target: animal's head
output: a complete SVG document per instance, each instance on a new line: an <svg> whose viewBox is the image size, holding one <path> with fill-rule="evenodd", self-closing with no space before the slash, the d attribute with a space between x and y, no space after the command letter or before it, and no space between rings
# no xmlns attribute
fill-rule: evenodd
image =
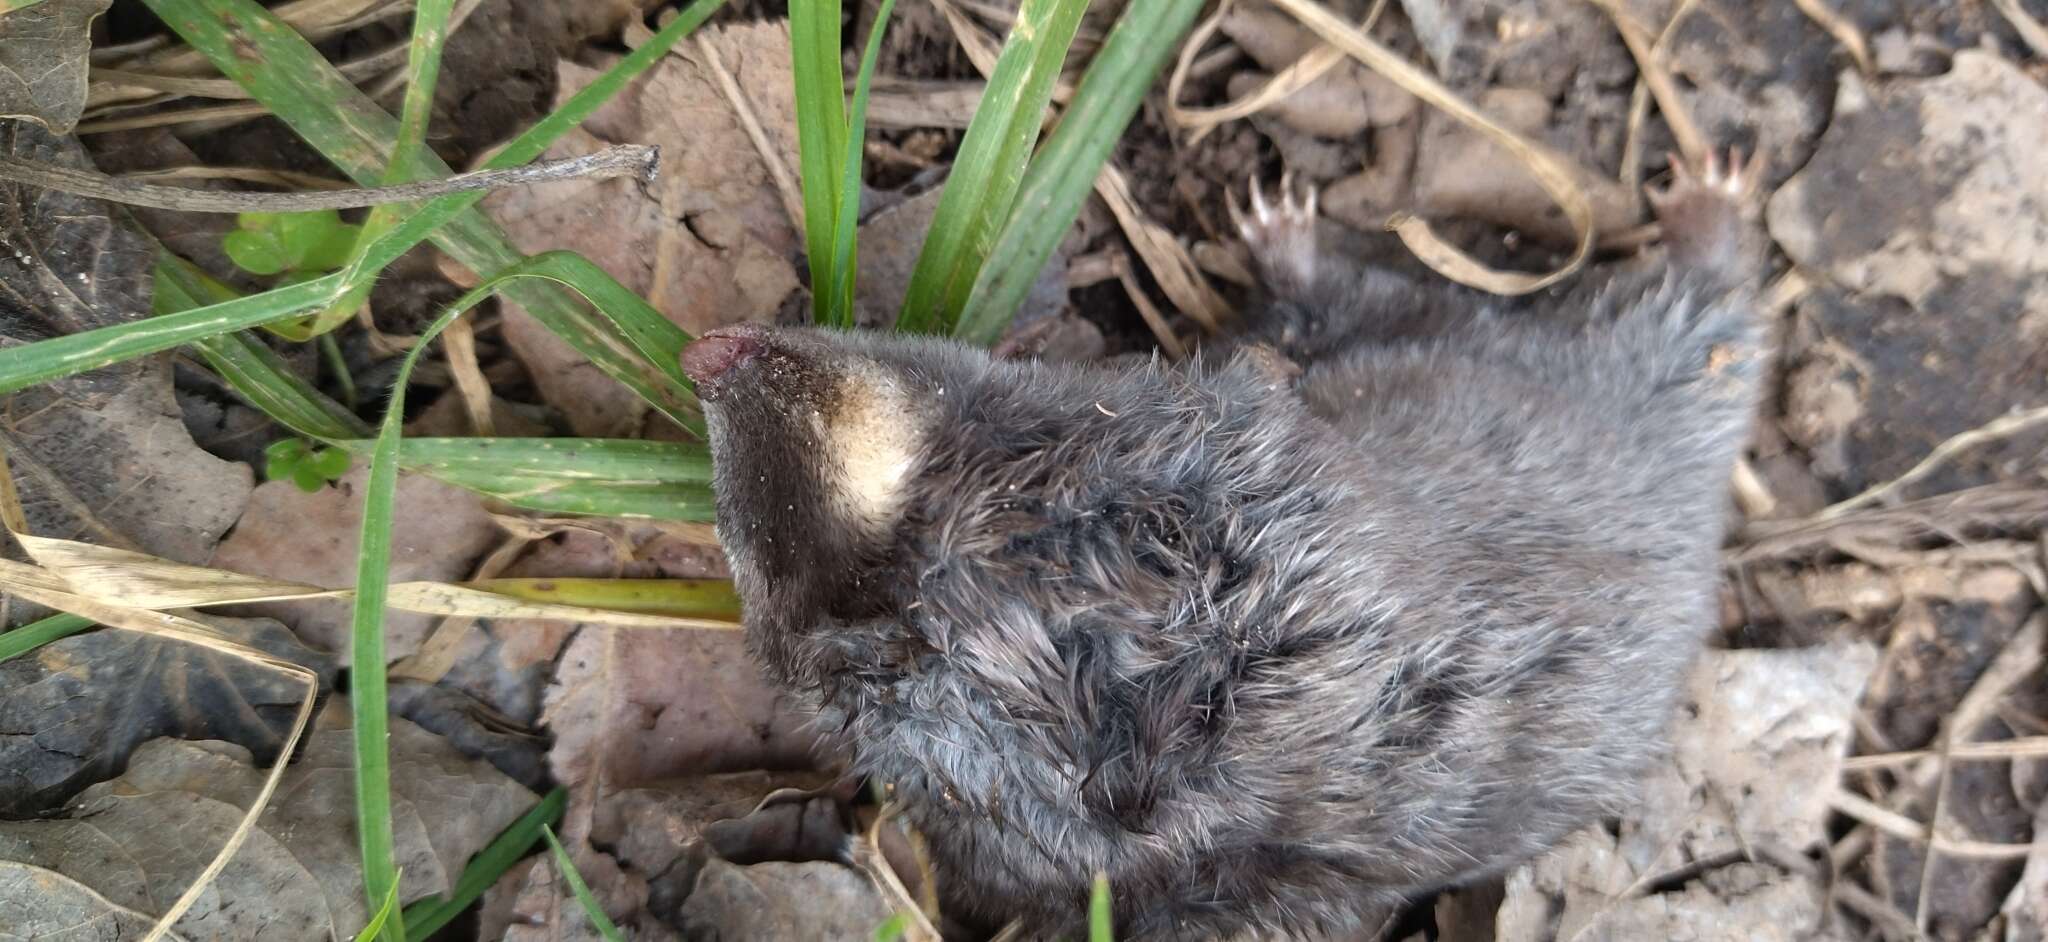
<svg viewBox="0 0 2048 942"><path fill-rule="evenodd" d="M716 467L718 529L743 600L750 644L778 680L817 693L849 723L888 722L874 714L992 715L1021 728L1045 724L1048 750L1061 751L1133 718L1123 697L1156 697L1170 728L1117 730L1105 748L1134 750L1133 758L1171 747L1200 723L1234 656L1257 657L1300 623L1287 615L1331 573L1334 530L1327 507L1354 476L1327 467L1354 458L1301 404L1284 369L1250 355L1211 368L1087 367L997 360L974 348L944 341L878 333L744 326L710 332L683 352L683 363L705 403Z"/></svg>

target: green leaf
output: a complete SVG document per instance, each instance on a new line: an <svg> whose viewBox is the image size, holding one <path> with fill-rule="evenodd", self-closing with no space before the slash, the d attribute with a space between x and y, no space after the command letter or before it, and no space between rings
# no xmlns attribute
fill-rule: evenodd
<svg viewBox="0 0 2048 942"><path fill-rule="evenodd" d="M395 909L399 887L395 882L381 905L355 938L355 942L374 942L382 932L385 924Z"/></svg>
<svg viewBox="0 0 2048 942"><path fill-rule="evenodd" d="M447 897L433 896L416 901L404 909L406 927L422 938L429 937L467 909L542 838L542 828L560 818L566 805L567 791L558 787L550 792L532 809L512 824L468 863Z"/></svg>
<svg viewBox="0 0 2048 942"><path fill-rule="evenodd" d="M998 339L1024 300L1045 263L1078 214L1101 169L1167 57L1176 49L1205 0L1132 0L1092 60L1064 114L1027 171L999 236L988 253L953 331L955 336L985 345Z"/></svg>
<svg viewBox="0 0 2048 942"><path fill-rule="evenodd" d="M976 276L992 249L996 233L1012 215L1012 208L1064 61L1087 4L1086 0L1024 0L953 164L911 278L896 327L900 331L945 333L958 321Z"/></svg>
<svg viewBox="0 0 2048 942"><path fill-rule="evenodd" d="M273 233L238 229L223 235L222 250L236 266L252 274L271 275L283 271L291 265L291 257Z"/></svg>
<svg viewBox="0 0 2048 942"><path fill-rule="evenodd" d="M352 458L347 451L336 448L323 448L311 455L309 467L326 480L337 480L346 474L351 466Z"/></svg>
<svg viewBox="0 0 2048 942"><path fill-rule="evenodd" d="M1091 942L1114 942L1114 936L1112 918L1111 893L1108 879L1105 873L1097 872L1092 886L1089 913L1090 937Z"/></svg>
<svg viewBox="0 0 2048 942"><path fill-rule="evenodd" d="M322 268L339 266L320 266L310 263L309 258L342 227L338 212L332 210L282 214L270 230L284 250L292 268Z"/></svg>
<svg viewBox="0 0 2048 942"><path fill-rule="evenodd" d="M550 827L543 827L543 834L550 848L559 873L568 883L574 896L592 925L607 942L623 942L623 936L599 905L565 849L560 843Z"/></svg>
<svg viewBox="0 0 2048 942"><path fill-rule="evenodd" d="M834 264L835 209L840 205L841 159L846 150L845 93L840 54L843 4L835 0L791 0L789 7L793 80L795 87L801 185L805 214L804 228L814 302L814 321L828 324L837 316L833 309L832 287L839 281Z"/></svg>
<svg viewBox="0 0 2048 942"><path fill-rule="evenodd" d="M285 438L272 443L264 449L266 479L276 480L290 476L305 459L307 452L307 447L305 441L295 438Z"/></svg>
<svg viewBox="0 0 2048 942"><path fill-rule="evenodd" d="M97 623L83 617L66 613L60 613L0 634L0 663L21 655L45 645L93 627Z"/></svg>
<svg viewBox="0 0 2048 942"><path fill-rule="evenodd" d="M883 0L876 17L856 80L856 91L850 111L851 124L846 135L841 178L837 188L834 210L832 279L827 285L830 296L827 324L849 328L855 323L854 292L857 262L855 254L869 91L879 52L895 0ZM819 283L814 276L813 285L815 291Z"/></svg>
<svg viewBox="0 0 2048 942"><path fill-rule="evenodd" d="M908 930L912 915L906 911L899 911L878 926L873 936L874 942L896 942L904 936Z"/></svg>
<svg viewBox="0 0 2048 942"><path fill-rule="evenodd" d="M381 180L397 133L396 121L359 91L288 26L251 0L144 0L176 33L352 178L367 185ZM617 319L635 315L606 311L596 315L561 291L533 282L510 286L508 295L605 373L634 390L664 414L688 428L695 421L695 399L675 362L648 362L622 334L662 332L672 335L677 349L688 339L666 318L622 327ZM478 272L499 271L521 258L502 232L474 208L482 192L451 194L430 201L373 244L334 293L320 302L332 303L428 235L459 262ZM721 5L723 0L695 0L673 21L537 124L502 148L486 166L500 168L527 164L663 55ZM450 174L449 167L423 149L408 170L417 178ZM5 354L28 348L0 351L0 393L8 376Z"/></svg>
<svg viewBox="0 0 2048 942"><path fill-rule="evenodd" d="M307 493L317 493L325 487L327 480L314 468L306 464L298 464L292 467L291 479L298 488Z"/></svg>
<svg viewBox="0 0 2048 942"><path fill-rule="evenodd" d="M349 262L358 239L364 231L364 226L342 223L329 230L320 241L311 245L301 258L299 265L304 268L322 271L329 271L340 268Z"/></svg>
<svg viewBox="0 0 2048 942"><path fill-rule="evenodd" d="M251 405L300 435L330 440L367 437L370 428L347 409L322 394L292 371L279 356L257 337L244 333L233 333L195 341L194 346L212 369ZM159 246L153 303L154 314L160 316L237 298L236 292Z"/></svg>

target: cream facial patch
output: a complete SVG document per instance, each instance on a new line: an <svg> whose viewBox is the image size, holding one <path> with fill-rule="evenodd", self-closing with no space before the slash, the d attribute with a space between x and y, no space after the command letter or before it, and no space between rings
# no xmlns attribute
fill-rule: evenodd
<svg viewBox="0 0 2048 942"><path fill-rule="evenodd" d="M900 510L904 484L916 461L924 432L924 420L901 380L878 369L858 369L846 374L829 412L817 416L819 439L824 445L830 506L845 519L877 529L890 525Z"/></svg>

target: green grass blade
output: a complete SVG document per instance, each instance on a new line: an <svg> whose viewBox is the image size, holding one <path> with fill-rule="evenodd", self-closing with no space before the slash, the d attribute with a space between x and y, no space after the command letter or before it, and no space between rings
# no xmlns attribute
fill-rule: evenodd
<svg viewBox="0 0 2048 942"><path fill-rule="evenodd" d="M355 942L376 942L382 933L385 925L390 920L396 908L399 887L395 882L381 905L362 930L355 936ZM399 924L403 924L402 913L399 918Z"/></svg>
<svg viewBox="0 0 2048 942"><path fill-rule="evenodd" d="M566 805L567 791L557 787L476 855L465 868L447 897L434 896L417 901L405 908L405 923L419 936L424 938L441 929L470 906L542 838L542 828L560 819Z"/></svg>
<svg viewBox="0 0 2048 942"><path fill-rule="evenodd" d="M454 0L419 0L415 8L413 28L408 54L408 84L402 106L398 132L381 183L394 184L407 182L423 148L449 20ZM363 281L301 325L289 324L271 328L288 339L303 340L326 335L349 318L366 302L374 282ZM356 239L350 258L359 259L380 238L416 207L382 205L372 209Z"/></svg>
<svg viewBox="0 0 2048 942"><path fill-rule="evenodd" d="M392 522L402 434L405 392L411 375L430 344L450 323L513 280L532 275L527 269L541 267L548 259L537 255L491 277L449 306L426 328L402 360L391 387L387 408L373 445L365 491L351 629L351 702L354 730L357 827L363 867L364 888L374 906L396 881L388 755L388 703L384 630L384 603L388 596ZM392 938L404 942L403 921L391 925Z"/></svg>
<svg viewBox="0 0 2048 942"><path fill-rule="evenodd" d="M714 511L709 454L702 445L631 440L480 438L405 439L399 450L401 467L529 509L554 513L572 513L709 523ZM372 443L360 440L333 442L362 457L370 453Z"/></svg>
<svg viewBox="0 0 2048 942"><path fill-rule="evenodd" d="M0 349L0 396L38 383L110 365L234 331L276 322L327 302L346 284L340 273L310 281L188 311L53 338L26 345Z"/></svg>
<svg viewBox="0 0 2048 942"><path fill-rule="evenodd" d="M293 30L251 0L146 0L149 6L184 39L353 179L366 184L382 179L397 133L397 122L358 91ZM635 315L606 311L596 315L564 293L541 282L510 285L507 294L606 373L629 387L671 418L688 425L695 403L675 363L640 360L613 319ZM473 207L484 195L473 191L434 199L384 237L353 271L376 271L428 234L456 260L478 272L501 271L521 258L499 229ZM503 148L486 166L494 168L527 164L702 23L724 0L696 0L668 25L556 110ZM449 168L424 149L406 170L415 178L448 175ZM631 331L672 334L676 348L688 341L679 328L661 318L658 323L633 324Z"/></svg>
<svg viewBox="0 0 2048 942"><path fill-rule="evenodd" d="M561 845L550 827L544 827L542 833L551 849L558 871L568 883L574 896L592 925L607 942L623 942L623 936L595 899L587 884L578 872L565 848Z"/></svg>
<svg viewBox="0 0 2048 942"><path fill-rule="evenodd" d="M1086 0L1025 0L963 139L915 267L897 325L899 331L945 333L953 327L1003 222L1009 217L1062 66L1087 4Z"/></svg>
<svg viewBox="0 0 2048 942"><path fill-rule="evenodd" d="M814 320L830 324L834 318L832 290L838 279L834 261L835 208L839 205L840 162L846 148L845 91L840 57L842 4L836 0L791 0L789 5L792 65L799 144L799 170L805 215L804 226L814 306Z"/></svg>
<svg viewBox="0 0 2048 942"><path fill-rule="evenodd" d="M1089 930L1091 942L1114 942L1110 887L1106 873L1097 872L1092 886L1089 911Z"/></svg>
<svg viewBox="0 0 2048 942"><path fill-rule="evenodd" d="M213 370L253 407L301 435L325 439L348 439L368 437L371 428L346 408L319 392L287 367L282 357L256 337L245 333L233 333L196 341L193 345ZM153 302L157 316L236 299L235 291L211 278L189 262L159 248Z"/></svg>
<svg viewBox="0 0 2048 942"><path fill-rule="evenodd" d="M1132 0L1096 54L1059 123L1025 174L1009 217L980 271L953 335L987 345L998 338L1022 303L1043 266L1079 212L1101 169L1167 57L1175 50L1202 6L1204 0Z"/></svg>
<svg viewBox="0 0 2048 942"><path fill-rule="evenodd" d="M740 618L740 601L730 579L548 578L504 578L470 581L465 586L525 600L549 602L620 611L693 618L717 618L737 623Z"/></svg>
<svg viewBox="0 0 2048 942"><path fill-rule="evenodd" d="M830 284L831 302L827 324L850 328L855 323L854 292L857 263L855 251L860 199L868 101L872 77L895 0L884 0L879 8L857 76L855 95L849 111L851 124L846 137L834 214L832 280ZM814 290L819 282L814 278Z"/></svg>
<svg viewBox="0 0 2048 942"><path fill-rule="evenodd" d="M93 627L97 623L83 617L66 613L60 613L0 634L0 663L21 655L45 645Z"/></svg>

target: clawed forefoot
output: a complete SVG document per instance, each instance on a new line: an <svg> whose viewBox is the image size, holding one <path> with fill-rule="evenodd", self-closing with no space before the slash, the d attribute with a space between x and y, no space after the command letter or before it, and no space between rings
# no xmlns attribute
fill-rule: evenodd
<svg viewBox="0 0 2048 942"><path fill-rule="evenodd" d="M1314 283L1319 252L1316 235L1317 192L1313 184L1296 189L1291 172L1282 174L1276 199L1269 202L1256 179L1248 184L1251 212L1243 211L1233 193L1227 200L1230 215L1247 246L1269 290L1284 294L1302 289Z"/></svg>
<svg viewBox="0 0 2048 942"><path fill-rule="evenodd" d="M1751 250L1749 232L1754 226L1756 197L1763 175L1762 153L1746 160L1739 149L1730 149L1725 163L1718 153L1710 152L1697 172L1676 155L1671 156L1671 182L1663 189L1649 188L1646 193L1663 231L1663 236L1674 263L1693 267L1725 267L1742 262Z"/></svg>

